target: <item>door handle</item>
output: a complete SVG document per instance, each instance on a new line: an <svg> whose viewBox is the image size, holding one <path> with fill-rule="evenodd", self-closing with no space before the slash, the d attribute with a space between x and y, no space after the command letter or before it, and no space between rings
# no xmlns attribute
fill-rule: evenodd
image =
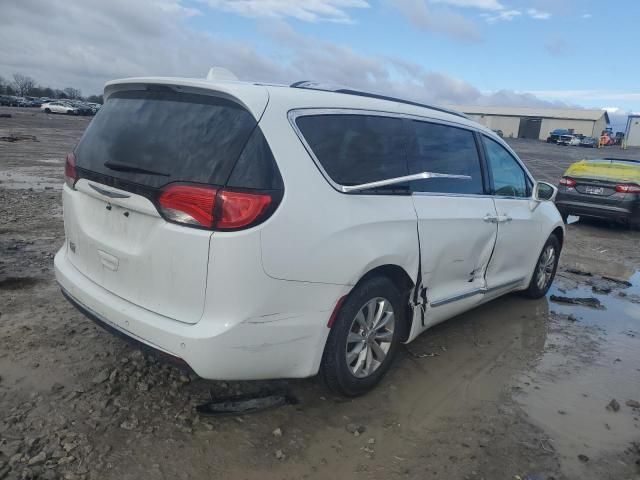
<svg viewBox="0 0 640 480"><path fill-rule="evenodd" d="M512 221L512 217L511 217L508 215L498 215L496 218L497 223L504 223Z"/></svg>
<svg viewBox="0 0 640 480"><path fill-rule="evenodd" d="M498 223L498 216L493 215L489 214L486 214L483 218L484 221L490 223Z"/></svg>

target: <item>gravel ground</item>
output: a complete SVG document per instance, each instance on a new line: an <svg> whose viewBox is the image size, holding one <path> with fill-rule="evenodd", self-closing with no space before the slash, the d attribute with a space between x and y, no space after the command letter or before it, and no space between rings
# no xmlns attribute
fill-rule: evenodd
<svg viewBox="0 0 640 480"><path fill-rule="evenodd" d="M603 222L574 222L569 227L559 274L549 297L532 302L514 295L499 299L436 327L403 350L382 385L364 398L346 400L329 395L315 379L267 382L208 382L159 362L95 326L64 301L53 279L52 258L64 239L60 193L64 157L86 128L88 118L41 114L33 109L0 108L0 113L11 113L13 118L0 118L0 137L24 136L15 142L0 141L0 479L118 479L163 478L314 479L335 478L390 479L640 479L640 327L640 233ZM572 160L597 156L640 156L640 152L610 148L604 152L523 140L508 140L538 178L555 182ZM299 402L255 414L230 417L202 417L194 407L220 395L258 392L264 388L286 389ZM557 297L594 297L602 304L597 308L559 303ZM631 281L631 287L602 279L603 275Z"/></svg>

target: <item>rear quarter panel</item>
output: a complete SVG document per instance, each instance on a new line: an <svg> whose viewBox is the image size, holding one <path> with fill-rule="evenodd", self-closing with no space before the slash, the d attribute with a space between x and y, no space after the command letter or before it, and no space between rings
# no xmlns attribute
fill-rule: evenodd
<svg viewBox="0 0 640 480"><path fill-rule="evenodd" d="M377 266L388 264L397 265L404 269L412 279L416 279L418 262L418 242L415 210L410 196L372 195L348 195L336 191L321 174L287 119L288 108L285 103L273 102L267 107L260 125L278 163L285 186L285 193L280 207L261 230L262 262L266 274L279 279L353 285L366 273Z"/></svg>

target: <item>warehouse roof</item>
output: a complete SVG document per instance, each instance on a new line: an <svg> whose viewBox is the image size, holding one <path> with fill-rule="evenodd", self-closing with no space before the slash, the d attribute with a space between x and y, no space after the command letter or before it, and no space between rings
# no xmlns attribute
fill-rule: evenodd
<svg viewBox="0 0 640 480"><path fill-rule="evenodd" d="M608 113L604 110L588 109L572 109L566 108L512 107L480 106L448 105L446 108L473 115L486 115L548 118L597 121L604 116L607 123L609 123Z"/></svg>

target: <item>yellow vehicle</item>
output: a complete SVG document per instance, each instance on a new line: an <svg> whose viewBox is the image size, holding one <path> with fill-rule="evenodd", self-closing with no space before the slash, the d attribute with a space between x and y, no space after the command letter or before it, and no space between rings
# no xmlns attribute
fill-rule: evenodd
<svg viewBox="0 0 640 480"><path fill-rule="evenodd" d="M570 215L604 218L623 221L635 226L640 226L640 160L609 158L604 159L582 160L573 164L567 169L559 183L559 189L556 199L556 206L565 220Z"/></svg>

